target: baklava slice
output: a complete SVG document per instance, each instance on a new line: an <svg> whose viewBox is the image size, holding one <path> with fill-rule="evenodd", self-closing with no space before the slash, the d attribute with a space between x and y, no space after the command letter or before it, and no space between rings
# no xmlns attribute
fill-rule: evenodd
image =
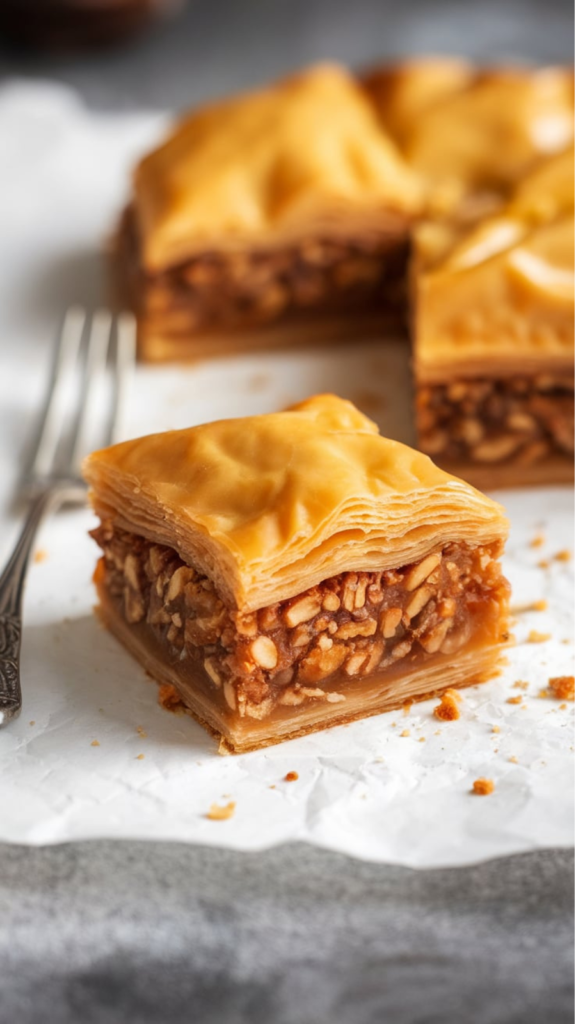
<svg viewBox="0 0 576 1024"><path fill-rule="evenodd" d="M519 179L529 172L538 160L561 153L574 139L574 78L572 70L561 67L538 68L512 67L478 68L468 62L451 58L414 59L415 60L377 68L364 77L363 84L379 115L384 128L396 141L406 161L426 181L428 210L437 215L450 215L468 221L494 211L508 200Z"/></svg>
<svg viewBox="0 0 576 1024"><path fill-rule="evenodd" d="M322 65L256 92L216 103L194 112L179 123L165 143L144 158L135 170L132 201L123 218L114 249L113 269L119 303L137 313L140 357L153 361L193 358L274 345L332 341L353 331L355 337L401 321L405 307L405 274L410 223L419 211L422 197L419 181L380 126L375 110L356 81L338 66Z"/></svg>
<svg viewBox="0 0 576 1024"><path fill-rule="evenodd" d="M572 149L542 161L518 183L511 200L501 212L466 228L453 222L423 224L416 230L413 275L413 312L414 358L419 446L450 471L484 487L560 482L572 480L574 469L574 153Z"/></svg>
<svg viewBox="0 0 576 1024"><path fill-rule="evenodd" d="M244 752L316 730L382 712L445 690L481 682L494 674L507 637L508 588L499 563L508 527L501 506L439 469L423 454L380 436L376 426L347 401L324 394L280 413L218 422L130 441L93 454L84 464L94 508L102 523L92 534L103 551L95 576L103 621L158 682L173 686L194 717L220 739L220 752Z"/></svg>

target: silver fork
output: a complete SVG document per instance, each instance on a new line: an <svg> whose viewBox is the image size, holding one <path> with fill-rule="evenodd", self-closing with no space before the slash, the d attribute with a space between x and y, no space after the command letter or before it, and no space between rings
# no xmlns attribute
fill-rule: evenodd
<svg viewBox="0 0 576 1024"><path fill-rule="evenodd" d="M21 481L21 492L30 502L27 518L13 552L0 578L0 728L20 713L22 702L20 675L20 654L22 630L22 600L27 569L36 533L44 516L65 504L83 504L86 498L86 487L80 473L80 465L97 422L99 444L91 447L104 447L118 439L129 376L135 360L135 323L131 314L121 313L115 318L106 310L97 311L90 321L82 308L70 308L65 316L56 352L52 376L37 438ZM108 407L103 418L95 404L99 384L107 387ZM74 378L80 381L80 386L74 386Z"/></svg>

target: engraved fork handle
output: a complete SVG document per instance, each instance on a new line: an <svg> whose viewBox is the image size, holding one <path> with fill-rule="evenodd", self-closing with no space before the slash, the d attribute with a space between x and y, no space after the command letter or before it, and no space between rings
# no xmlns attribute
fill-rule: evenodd
<svg viewBox="0 0 576 1024"><path fill-rule="evenodd" d="M23 528L13 552L0 578L0 728L5 725L20 712L22 701L20 678L20 654L22 627L22 603L25 580L31 552L38 528L47 511L59 502L63 496L62 488L52 487L42 491L33 499Z"/></svg>

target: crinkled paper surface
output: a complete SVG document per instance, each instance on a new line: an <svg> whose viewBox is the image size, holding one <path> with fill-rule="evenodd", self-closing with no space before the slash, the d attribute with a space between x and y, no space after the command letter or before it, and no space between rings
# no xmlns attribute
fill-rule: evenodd
<svg viewBox="0 0 576 1024"><path fill-rule="evenodd" d="M63 511L42 528L27 585L22 667L25 706L19 719L0 732L0 840L38 844L99 837L181 840L253 850L296 838L368 859L424 867L461 864L535 848L571 845L573 838L573 705L539 695L552 676L572 674L572 562L553 557L573 547L573 495L568 487L498 493L513 523L505 566L514 591L516 644L499 679L463 692L461 719L443 724L433 717L434 701L328 731L240 757L218 757L213 740L192 720L160 709L155 685L94 619L91 575L98 551L86 532L95 522L87 510ZM20 515L13 502L19 465L31 437L46 378L55 326L66 305L77 300L92 306L103 296L101 250L126 193L129 165L160 133L166 120L161 115L89 115L69 92L50 86L15 83L1 90L0 295L0 559L5 560L15 539ZM140 369L131 391L126 435L188 425L210 419L272 410L316 392L331 390L355 401L390 434L411 443L408 353L392 341L307 353L250 356L184 368ZM237 805L230 819L214 822L205 816L212 803ZM484 798L471 795L471 783L480 776L494 780L494 794ZM526 610L534 601L548 601L546 610ZM299 773L296 782L283 781L289 771ZM540 642L527 641L534 630Z"/></svg>

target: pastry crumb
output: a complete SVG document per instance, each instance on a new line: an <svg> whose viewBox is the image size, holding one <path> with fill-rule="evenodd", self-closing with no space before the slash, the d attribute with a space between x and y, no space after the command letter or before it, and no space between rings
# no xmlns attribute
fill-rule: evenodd
<svg viewBox="0 0 576 1024"><path fill-rule="evenodd" d="M212 804L206 816L209 820L217 821L230 819L234 815L236 804L234 801L230 801L229 803L223 806L216 804L217 803Z"/></svg>
<svg viewBox="0 0 576 1024"><path fill-rule="evenodd" d="M472 791L475 795L483 795L481 796L489 795L494 792L495 786L493 780L486 778L478 778L473 782Z"/></svg>
<svg viewBox="0 0 576 1024"><path fill-rule="evenodd" d="M572 557L571 553L568 549L564 549L552 555L555 561L566 562L570 561Z"/></svg>
<svg viewBox="0 0 576 1024"><path fill-rule="evenodd" d="M412 734L411 733L409 729L405 729L400 733L400 737L408 737Z"/></svg>
<svg viewBox="0 0 576 1024"><path fill-rule="evenodd" d="M513 688L520 689L524 691L528 689L529 685L528 681L518 680L513 684Z"/></svg>
<svg viewBox="0 0 576 1024"><path fill-rule="evenodd" d="M538 548L542 546L545 541L545 536L541 533L537 533L532 539L528 545L532 548Z"/></svg>
<svg viewBox="0 0 576 1024"><path fill-rule="evenodd" d="M447 690L443 695L439 704L432 710L435 718L444 721L458 720L460 716L460 711L458 706L458 702L460 698L458 694L451 690Z"/></svg>
<svg viewBox="0 0 576 1024"><path fill-rule="evenodd" d="M517 696L508 698L506 702L507 703L513 705L520 705L523 699L521 695Z"/></svg>
<svg viewBox="0 0 576 1024"><path fill-rule="evenodd" d="M548 641L551 637L551 633L542 633L536 630L530 630L527 639L527 643L540 643Z"/></svg>
<svg viewBox="0 0 576 1024"><path fill-rule="evenodd" d="M136 726L136 731L140 738L144 739L147 738L148 734L147 733L142 726Z"/></svg>
<svg viewBox="0 0 576 1024"><path fill-rule="evenodd" d="M423 743L426 742L426 737L422 736L423 737L420 737L418 741L419 743Z"/></svg>
<svg viewBox="0 0 576 1024"><path fill-rule="evenodd" d="M516 764L519 763L517 757L513 755L509 757L509 761Z"/></svg>
<svg viewBox="0 0 576 1024"><path fill-rule="evenodd" d="M29 726L34 726L35 724L35 720L31 720L29 723Z"/></svg>
<svg viewBox="0 0 576 1024"><path fill-rule="evenodd" d="M541 559L537 564L537 568L538 567L542 569L548 569L550 564L549 560L545 559Z"/></svg>
<svg viewBox="0 0 576 1024"><path fill-rule="evenodd" d="M290 771L284 776L284 781L289 782L293 782L298 780L299 776L298 772L294 771Z"/></svg>
<svg viewBox="0 0 576 1024"><path fill-rule="evenodd" d="M46 549L41 548L37 549L34 555L34 563L37 564L44 562L48 557L48 553Z"/></svg>
<svg viewBox="0 0 576 1024"><path fill-rule="evenodd" d="M519 605L512 606L510 610L513 615L517 615L529 612L540 611L545 611L548 607L548 603L546 599L540 599L538 600Z"/></svg>
<svg viewBox="0 0 576 1024"><path fill-rule="evenodd" d="M159 686L158 697L158 702L165 710L177 713L180 711L185 710L185 706L181 699L176 687L172 684L163 684Z"/></svg>
<svg viewBox="0 0 576 1024"><path fill-rule="evenodd" d="M500 726L496 725L495 724L492 728L492 733L500 733L501 731L501 730Z"/></svg>
<svg viewBox="0 0 576 1024"><path fill-rule="evenodd" d="M561 676L559 677L553 677L549 679L548 683L550 694L556 698L563 701L574 701L575 697L575 676Z"/></svg>
<svg viewBox="0 0 576 1024"><path fill-rule="evenodd" d="M94 747L99 747L100 745L99 741L96 739L95 739L91 742L91 746Z"/></svg>
<svg viewBox="0 0 576 1024"><path fill-rule="evenodd" d="M141 753L137 755L135 759L139 760L143 760L145 757L146 756L142 753Z"/></svg>

